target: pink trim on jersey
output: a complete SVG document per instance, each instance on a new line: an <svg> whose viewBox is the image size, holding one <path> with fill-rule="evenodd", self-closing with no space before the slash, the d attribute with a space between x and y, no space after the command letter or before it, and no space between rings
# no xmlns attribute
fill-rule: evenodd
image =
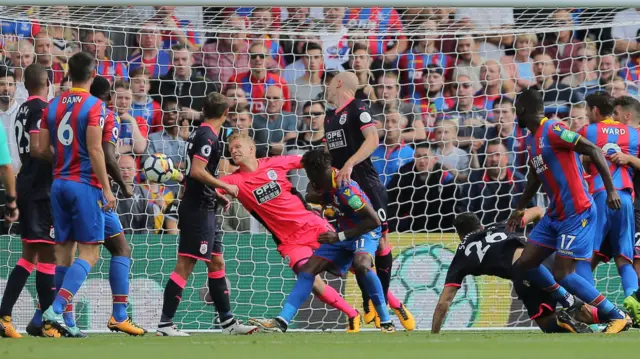
<svg viewBox="0 0 640 359"><path fill-rule="evenodd" d="M447 283L443 286L446 287L451 287L460 288L461 286L461 284L455 283Z"/></svg>
<svg viewBox="0 0 640 359"><path fill-rule="evenodd" d="M29 96L25 102L27 102L33 99L39 99L45 102L49 102L46 99L40 96Z"/></svg>
<svg viewBox="0 0 640 359"><path fill-rule="evenodd" d="M208 272L208 278L213 279L219 279L224 278L226 274L224 269L220 270L212 272Z"/></svg>
<svg viewBox="0 0 640 359"><path fill-rule="evenodd" d="M41 273L52 275L54 275L56 266L54 263L40 263L40 261L37 265L36 270Z"/></svg>
<svg viewBox="0 0 640 359"><path fill-rule="evenodd" d="M598 251L594 251L594 254L600 257L601 257L603 262L608 263L610 261L610 257Z"/></svg>
<svg viewBox="0 0 640 359"><path fill-rule="evenodd" d="M530 317L531 320L533 320L540 317L544 312L544 308L546 308L552 312L554 312L554 309L550 306L544 303L539 306L539 312L536 314Z"/></svg>
<svg viewBox="0 0 640 359"><path fill-rule="evenodd" d="M36 266L36 265L30 262L23 258L20 258L17 263L16 266L19 266L23 268L30 273L32 273Z"/></svg>
<svg viewBox="0 0 640 359"><path fill-rule="evenodd" d="M22 238L21 240L26 243L36 243L51 244L55 244L55 242L54 240L42 239L32 239Z"/></svg>
<svg viewBox="0 0 640 359"><path fill-rule="evenodd" d="M205 122L202 122L200 126L203 127L209 127L216 137L218 137L218 134L214 127L212 125Z"/></svg>
<svg viewBox="0 0 640 359"><path fill-rule="evenodd" d="M196 159L206 162L204 163L208 163L208 159L207 159L203 157L198 155L194 155L194 157L193 155L194 159Z"/></svg>
<svg viewBox="0 0 640 359"><path fill-rule="evenodd" d="M39 130L30 130L29 132L30 134L34 133L38 133L41 131Z"/></svg>
<svg viewBox="0 0 640 359"><path fill-rule="evenodd" d="M178 256L193 258L197 260L200 260L206 262L210 262L210 259L208 258L200 257L185 253L178 253Z"/></svg>
<svg viewBox="0 0 640 359"><path fill-rule="evenodd" d="M184 289L187 280L183 278L178 274L176 272L172 272L170 276L170 280L171 280L175 283L180 287Z"/></svg>
<svg viewBox="0 0 640 359"><path fill-rule="evenodd" d="M212 252L211 255L214 256L221 256L224 254L216 252Z"/></svg>
<svg viewBox="0 0 640 359"><path fill-rule="evenodd" d="M349 105L355 98L352 98L348 100L348 101L335 111L336 114L341 111Z"/></svg>
<svg viewBox="0 0 640 359"><path fill-rule="evenodd" d="M366 124L360 127L360 129L361 131L369 127L376 126L375 123L368 123L370 124Z"/></svg>

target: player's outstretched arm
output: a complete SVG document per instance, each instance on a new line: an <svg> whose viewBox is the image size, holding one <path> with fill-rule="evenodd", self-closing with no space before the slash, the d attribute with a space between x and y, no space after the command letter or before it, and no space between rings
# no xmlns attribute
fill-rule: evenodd
<svg viewBox="0 0 640 359"><path fill-rule="evenodd" d="M530 165L527 182L524 190L516 207L509 218L507 222L507 231L514 231L517 227L521 225L522 218L525 214L525 208L531 201L534 197L538 191L541 185L541 182L538 176L537 176L535 168Z"/></svg>
<svg viewBox="0 0 640 359"><path fill-rule="evenodd" d="M451 304L459 288L455 286L445 286L440 296L436 307L433 315L431 333L434 334L438 334L441 329Z"/></svg>
<svg viewBox="0 0 640 359"><path fill-rule="evenodd" d="M223 190L227 193L236 198L238 194L238 189L236 185L231 185L221 180L216 178L207 171L206 168L207 163L202 160L195 159L192 163L192 166L189 173L189 177L197 181L214 188L219 188Z"/></svg>
<svg viewBox="0 0 640 359"><path fill-rule="evenodd" d="M603 153L601 149L591 142L583 137L581 135L576 142L574 150L579 153L589 157L601 176L602 180L607 192L607 204L610 208L615 209L621 208L621 202L616 190L615 189L610 171Z"/></svg>
<svg viewBox="0 0 640 359"><path fill-rule="evenodd" d="M111 190L106 168L104 153L102 146L102 127L98 126L88 126L86 131L87 145L87 150L89 155L92 168L102 186L104 195L107 202L104 208L107 210L114 209L116 204L115 196L113 194Z"/></svg>

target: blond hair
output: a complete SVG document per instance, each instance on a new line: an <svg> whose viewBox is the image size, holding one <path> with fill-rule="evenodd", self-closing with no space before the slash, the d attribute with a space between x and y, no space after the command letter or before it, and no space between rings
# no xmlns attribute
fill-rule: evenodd
<svg viewBox="0 0 640 359"><path fill-rule="evenodd" d="M255 147L255 143L252 137L245 133L237 132L229 136L226 143L230 144L234 141L236 140L240 140L244 141L254 147Z"/></svg>

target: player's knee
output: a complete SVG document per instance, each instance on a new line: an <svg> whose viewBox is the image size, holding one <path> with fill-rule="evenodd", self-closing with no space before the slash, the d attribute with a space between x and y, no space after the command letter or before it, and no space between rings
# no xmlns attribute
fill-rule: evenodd
<svg viewBox="0 0 640 359"><path fill-rule="evenodd" d="M57 263L56 262L56 257L55 253L54 246L49 244L43 244L39 246L38 255L38 261L42 263L53 264Z"/></svg>
<svg viewBox="0 0 640 359"><path fill-rule="evenodd" d="M78 258L79 258L85 261L92 267L96 264L99 258L100 246L95 244L78 244Z"/></svg>
<svg viewBox="0 0 640 359"><path fill-rule="evenodd" d="M69 241L55 246L54 250L55 254L56 261L56 265L61 266L68 267L72 265L74 259L76 246L74 242Z"/></svg>
<svg viewBox="0 0 640 359"><path fill-rule="evenodd" d="M354 259L353 266L354 270L356 273L356 275L366 275L367 271L369 271L372 267L372 263L371 259L368 255L364 254L357 254Z"/></svg>
<svg viewBox="0 0 640 359"><path fill-rule="evenodd" d="M210 262L208 264L208 268L209 272L213 272L220 271L225 269L225 265L224 260L222 255L213 255Z"/></svg>
<svg viewBox="0 0 640 359"><path fill-rule="evenodd" d="M104 245L113 257L114 256L131 257L131 248L124 235L124 234L120 233L115 237L109 239L105 241Z"/></svg>
<svg viewBox="0 0 640 359"><path fill-rule="evenodd" d="M178 258L174 272L175 272L183 278L188 278L192 272L197 260L193 258L189 257L182 256L178 256Z"/></svg>
<svg viewBox="0 0 640 359"><path fill-rule="evenodd" d="M321 276L316 276L314 280L314 285L313 283L312 291L314 295L319 296L323 294L324 293L326 284L325 283L320 277Z"/></svg>
<svg viewBox="0 0 640 359"><path fill-rule="evenodd" d="M21 257L30 263L36 264L37 260L38 260L38 255L37 244L33 243L23 243L23 245Z"/></svg>

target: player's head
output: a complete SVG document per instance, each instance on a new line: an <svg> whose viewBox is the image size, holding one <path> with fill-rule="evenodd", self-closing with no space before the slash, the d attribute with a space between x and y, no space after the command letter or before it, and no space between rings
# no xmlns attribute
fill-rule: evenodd
<svg viewBox="0 0 640 359"><path fill-rule="evenodd" d="M614 115L614 119L627 125L636 128L640 127L640 101L630 96L622 96L615 100L616 109Z"/></svg>
<svg viewBox="0 0 640 359"><path fill-rule="evenodd" d="M92 78L96 76L96 62L95 57L91 54L87 52L80 52L75 54L69 59L68 64L68 74L73 84L82 84L90 82Z"/></svg>
<svg viewBox="0 0 640 359"><path fill-rule="evenodd" d="M483 228L480 220L475 213L471 212L466 212L456 216L453 224L460 239L461 240L465 238L469 234L477 231Z"/></svg>
<svg viewBox="0 0 640 359"><path fill-rule="evenodd" d="M91 85L90 90L91 95L101 100L106 104L109 104L111 100L111 85L108 80L104 77L100 76L96 76L93 81Z"/></svg>
<svg viewBox="0 0 640 359"><path fill-rule="evenodd" d="M255 143L251 137L247 134L242 132L231 134L228 140L229 152L234 163L238 166L242 166L256 160L256 148Z"/></svg>
<svg viewBox="0 0 640 359"><path fill-rule="evenodd" d="M303 156L301 162L309 180L314 187L319 190L324 190L332 187L332 176L331 155L323 150L317 149L306 152Z"/></svg>
<svg viewBox="0 0 640 359"><path fill-rule="evenodd" d="M603 91L599 91L592 94L587 95L585 99L587 106L587 114L590 123L597 123L603 120L612 116L615 110L615 101L613 97L609 94Z"/></svg>
<svg viewBox="0 0 640 359"><path fill-rule="evenodd" d="M207 96L204 101L202 110L205 120L217 120L221 119L224 120L227 116L229 111L229 107L228 100L225 96L219 93L215 92L210 92Z"/></svg>
<svg viewBox="0 0 640 359"><path fill-rule="evenodd" d="M526 89L517 96L515 105L518 124L520 127L525 128L539 124L540 120L544 115L544 106L543 99L539 91L532 89Z"/></svg>
<svg viewBox="0 0 640 359"><path fill-rule="evenodd" d="M341 97L346 97L348 96L353 97L358 86L358 78L355 73L349 72L341 72L334 77L329 86L326 93L327 99L331 104L337 105Z"/></svg>
<svg viewBox="0 0 640 359"><path fill-rule="evenodd" d="M36 95L42 92L46 92L49 84L47 71L45 67L37 63L33 63L27 67L24 72L24 85L30 95Z"/></svg>

